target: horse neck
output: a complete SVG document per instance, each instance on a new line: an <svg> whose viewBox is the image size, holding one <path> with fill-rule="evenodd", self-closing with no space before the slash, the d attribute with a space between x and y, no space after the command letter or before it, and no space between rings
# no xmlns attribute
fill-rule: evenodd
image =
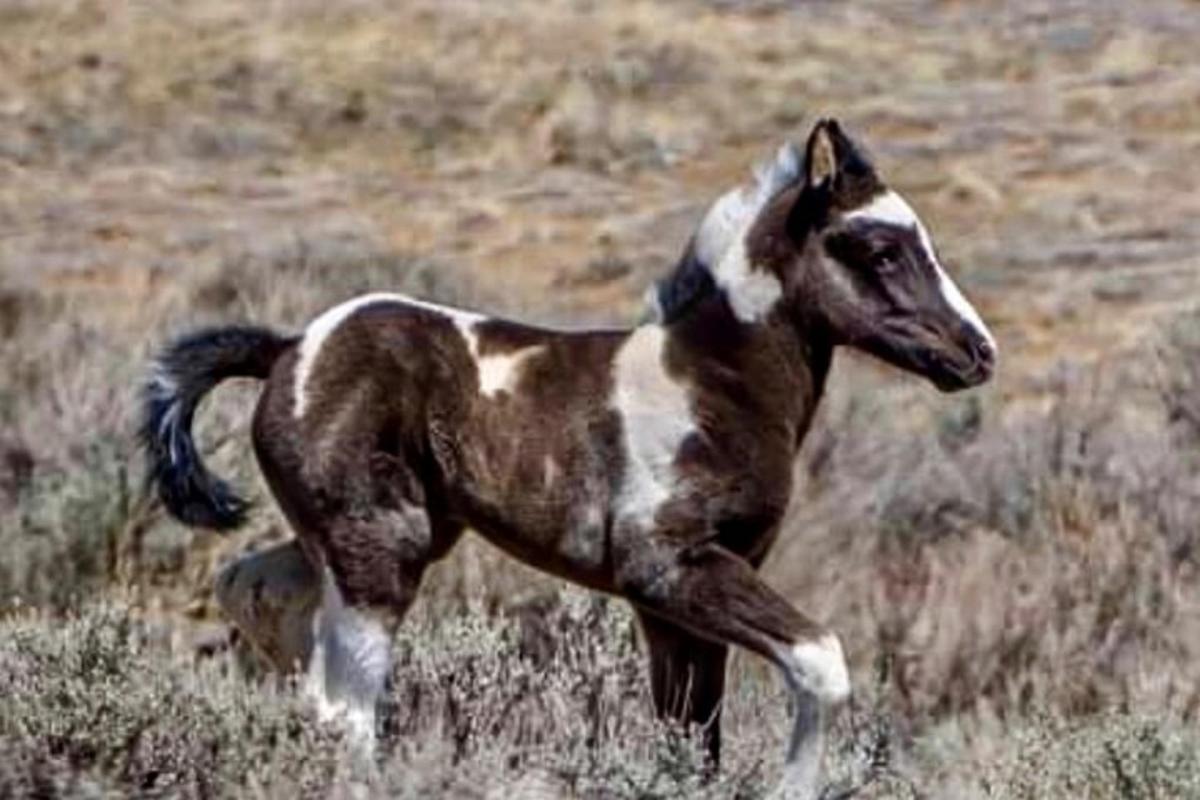
<svg viewBox="0 0 1200 800"><path fill-rule="evenodd" d="M739 409L739 419L768 431L784 431L797 449L808 429L824 388L832 357L832 343L816 329L798 325L777 309L765 320L751 325L737 320L724 296L717 291L696 303L688 312L664 325L668 332L671 366L688 378L697 391L727 408Z"/></svg>

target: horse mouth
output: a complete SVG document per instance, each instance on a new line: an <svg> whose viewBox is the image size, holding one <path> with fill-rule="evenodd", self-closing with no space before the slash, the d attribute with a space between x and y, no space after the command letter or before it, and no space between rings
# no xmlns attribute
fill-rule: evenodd
<svg viewBox="0 0 1200 800"><path fill-rule="evenodd" d="M977 354L956 354L952 356L933 351L928 354L931 368L927 373L929 378L941 392L954 392L976 387L988 381L993 376L995 364L994 358L985 357Z"/></svg>
<svg viewBox="0 0 1200 800"><path fill-rule="evenodd" d="M932 378L934 385L942 392L951 393L976 387L984 383L989 379L991 374L989 370L982 368L976 368L968 372L963 373L945 374Z"/></svg>
<svg viewBox="0 0 1200 800"><path fill-rule="evenodd" d="M994 373L996 364L995 354L990 343L982 339L962 342L952 340L941 332L926 324L908 320L889 326L901 343L897 350L907 351L908 358L900 357L911 364L910 368L922 375L941 391L949 393L977 387L990 379Z"/></svg>

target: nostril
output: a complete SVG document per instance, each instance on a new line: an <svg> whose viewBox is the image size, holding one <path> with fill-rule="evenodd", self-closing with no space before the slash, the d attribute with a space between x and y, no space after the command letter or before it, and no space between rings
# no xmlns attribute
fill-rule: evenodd
<svg viewBox="0 0 1200 800"><path fill-rule="evenodd" d="M990 365L994 363L995 357L995 353L994 348L990 341L983 337L973 337L972 351L977 361L983 364Z"/></svg>

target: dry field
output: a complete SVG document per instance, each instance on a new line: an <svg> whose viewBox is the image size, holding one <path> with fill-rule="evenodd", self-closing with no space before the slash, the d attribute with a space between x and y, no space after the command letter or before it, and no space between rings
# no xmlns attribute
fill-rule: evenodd
<svg viewBox="0 0 1200 800"><path fill-rule="evenodd" d="M485 0L210 0L0 0L0 777L0 796L318 796L672 798L760 798L773 782L784 734L783 692L763 664L737 656L724 774L705 784L695 741L653 723L633 623L619 604L562 589L472 541L433 574L401 642L380 764L368 777L354 772L332 733L308 730L305 705L233 650L209 592L213 569L242 550L287 536L266 502L245 531L228 538L183 530L142 499L131 433L135 387L149 352L169 335L200 323L254 320L296 330L317 310L367 289L388 288L549 322L634 322L645 286L671 264L708 202L818 116L835 115L869 144L889 181L911 199L1001 343L1002 371L989 388L953 398L857 357L840 356L826 403L797 466L801 490L767 576L793 600L843 634L857 690L838 726L826 798L1200 798L1200 140L1200 5L1192 0L896 0L888 2ZM227 386L205 406L199 430L216 468L256 487L245 428L254 388Z"/></svg>

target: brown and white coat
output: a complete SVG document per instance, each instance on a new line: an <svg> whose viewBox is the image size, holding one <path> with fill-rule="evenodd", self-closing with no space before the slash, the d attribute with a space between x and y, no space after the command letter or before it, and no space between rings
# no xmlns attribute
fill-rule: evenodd
<svg viewBox="0 0 1200 800"><path fill-rule="evenodd" d="M449 552L467 526L528 565L631 602L647 635L654 699L661 714L702 723L715 761L728 645L743 646L777 664L796 699L796 721L787 753L786 791L805 797L817 792L825 714L851 691L847 665L836 635L792 606L755 574L776 536L791 494L793 461L819 401L836 346L856 346L950 390L977 385L993 372L995 342L939 263L926 229L903 199L886 187L861 149L831 120L816 124L803 154L786 146L750 185L727 193L710 209L676 268L652 290L653 320L631 330L554 331L384 293L358 297L321 314L296 338L253 327L204 331L179 340L158 359L147 387L144 429L153 483L168 508L184 522L226 529L240 522L245 506L198 458L188 429L198 399L221 379L242 374L266 380L253 423L253 443L262 472L322 585L307 665L310 688L327 714L340 715L367 740L374 734L374 707L388 670L391 636L416 593L426 567Z"/></svg>

